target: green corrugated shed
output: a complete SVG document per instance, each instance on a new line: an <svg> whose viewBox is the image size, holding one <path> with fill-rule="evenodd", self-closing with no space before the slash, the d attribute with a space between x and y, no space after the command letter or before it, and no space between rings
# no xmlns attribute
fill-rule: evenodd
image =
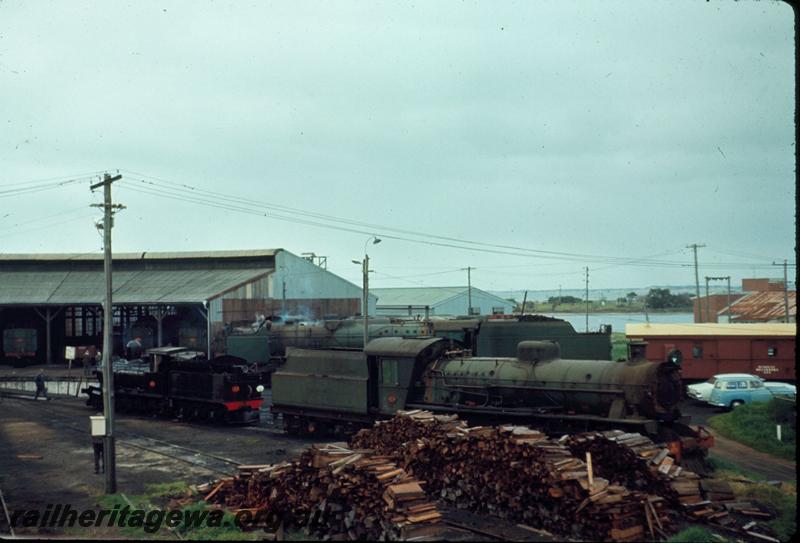
<svg viewBox="0 0 800 543"><path fill-rule="evenodd" d="M215 298L229 290L268 275L272 270L263 268L164 270L119 271L113 273L113 298L115 304L159 304L198 303ZM102 271L12 271L0 270L0 305L63 305L102 304L105 293L104 275Z"/></svg>

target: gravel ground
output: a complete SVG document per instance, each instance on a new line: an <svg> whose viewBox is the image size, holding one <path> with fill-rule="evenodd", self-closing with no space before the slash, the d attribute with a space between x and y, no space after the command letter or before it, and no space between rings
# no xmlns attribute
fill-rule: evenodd
<svg viewBox="0 0 800 543"><path fill-rule="evenodd" d="M93 459L88 416L94 414L80 399L59 398L48 401L5 397L0 402L0 487L10 510L33 509L44 512L48 504L67 504L80 509L93 508L104 492L105 476L94 474ZM148 484L173 482L179 480L194 484L221 477L219 466L234 467L194 451L244 464L270 463L290 458L308 446L312 441L287 436L267 422L258 426L244 427L220 427L189 424L169 420L135 417L122 415L118 417L117 470L119 492L134 496L145 492ZM54 535L52 531L27 530L27 534ZM151 444L168 455L145 450ZM164 441L190 450L159 445Z"/></svg>
<svg viewBox="0 0 800 543"><path fill-rule="evenodd" d="M94 508L104 492L104 475L94 475L88 416L94 414L80 399L62 397L46 401L5 397L0 400L0 485L10 510L33 509L44 511L48 504L69 503L74 508ZM256 464L271 463L291 458L313 443L331 440L322 438L314 440L287 436L275 425L266 407L258 426L223 427L185 423L171 420L123 415L118 416L117 431L119 438L117 446L118 490L128 495L142 494L149 484L185 481L190 484L203 482L223 476L221 470L232 469L233 463ZM795 463L774 458L723 438L718 438L712 454L734 462L769 479L796 480ZM688 401L683 411L693 417L693 423L705 424L716 410ZM30 528L17 531L24 535L52 536L65 534L56 531ZM82 537L119 537L120 533L104 533L101 529L77 532Z"/></svg>

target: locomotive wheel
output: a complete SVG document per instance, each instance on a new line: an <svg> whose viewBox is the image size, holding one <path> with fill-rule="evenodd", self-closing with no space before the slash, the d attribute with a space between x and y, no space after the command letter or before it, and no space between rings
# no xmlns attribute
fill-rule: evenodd
<svg viewBox="0 0 800 543"><path fill-rule="evenodd" d="M284 415L284 428L287 434L294 436L299 436L303 427L302 422L299 417L288 415Z"/></svg>

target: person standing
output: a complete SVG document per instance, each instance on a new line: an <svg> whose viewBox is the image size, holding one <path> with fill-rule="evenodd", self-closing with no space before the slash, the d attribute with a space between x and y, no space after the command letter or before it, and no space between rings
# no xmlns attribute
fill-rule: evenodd
<svg viewBox="0 0 800 543"><path fill-rule="evenodd" d="M140 336L136 336L135 338L128 342L126 346L127 354L127 359L132 360L141 358L143 349L142 348L142 340Z"/></svg>
<svg viewBox="0 0 800 543"><path fill-rule="evenodd" d="M45 384L45 378L43 370L39 370L39 371L35 379L36 389L35 399L39 400L38 399L40 393L46 400L50 400L47 395L47 390Z"/></svg>

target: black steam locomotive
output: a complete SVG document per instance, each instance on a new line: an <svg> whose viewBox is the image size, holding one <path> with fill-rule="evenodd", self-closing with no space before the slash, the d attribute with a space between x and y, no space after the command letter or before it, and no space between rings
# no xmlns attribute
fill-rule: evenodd
<svg viewBox="0 0 800 543"><path fill-rule="evenodd" d="M176 416L183 419L234 424L256 423L259 419L259 411L263 401L261 395L263 388L259 381L259 376L240 358L225 355L208 361L203 353L188 350L182 346L148 349L144 358L128 361L119 359L113 363L115 408L121 411L168 416ZM102 410L102 371L96 371L101 387L91 386L82 390L88 395L87 405Z"/></svg>
<svg viewBox="0 0 800 543"><path fill-rule="evenodd" d="M519 343L517 357L473 357L461 352L449 351L449 343L443 339L380 338L370 342L364 351L288 349L286 364L273 375L273 412L282 414L287 431L305 433L329 428L349 432L376 419L392 417L398 410L421 409L444 413L456 413L474 423L489 424L508 422L531 424L550 432L618 428L641 433L672 444L676 451L708 447L707 436L688 426L688 418L682 417L678 407L683 391L678 360L672 359L655 364L637 355L627 361L562 359L558 343L550 341L524 341Z"/></svg>

